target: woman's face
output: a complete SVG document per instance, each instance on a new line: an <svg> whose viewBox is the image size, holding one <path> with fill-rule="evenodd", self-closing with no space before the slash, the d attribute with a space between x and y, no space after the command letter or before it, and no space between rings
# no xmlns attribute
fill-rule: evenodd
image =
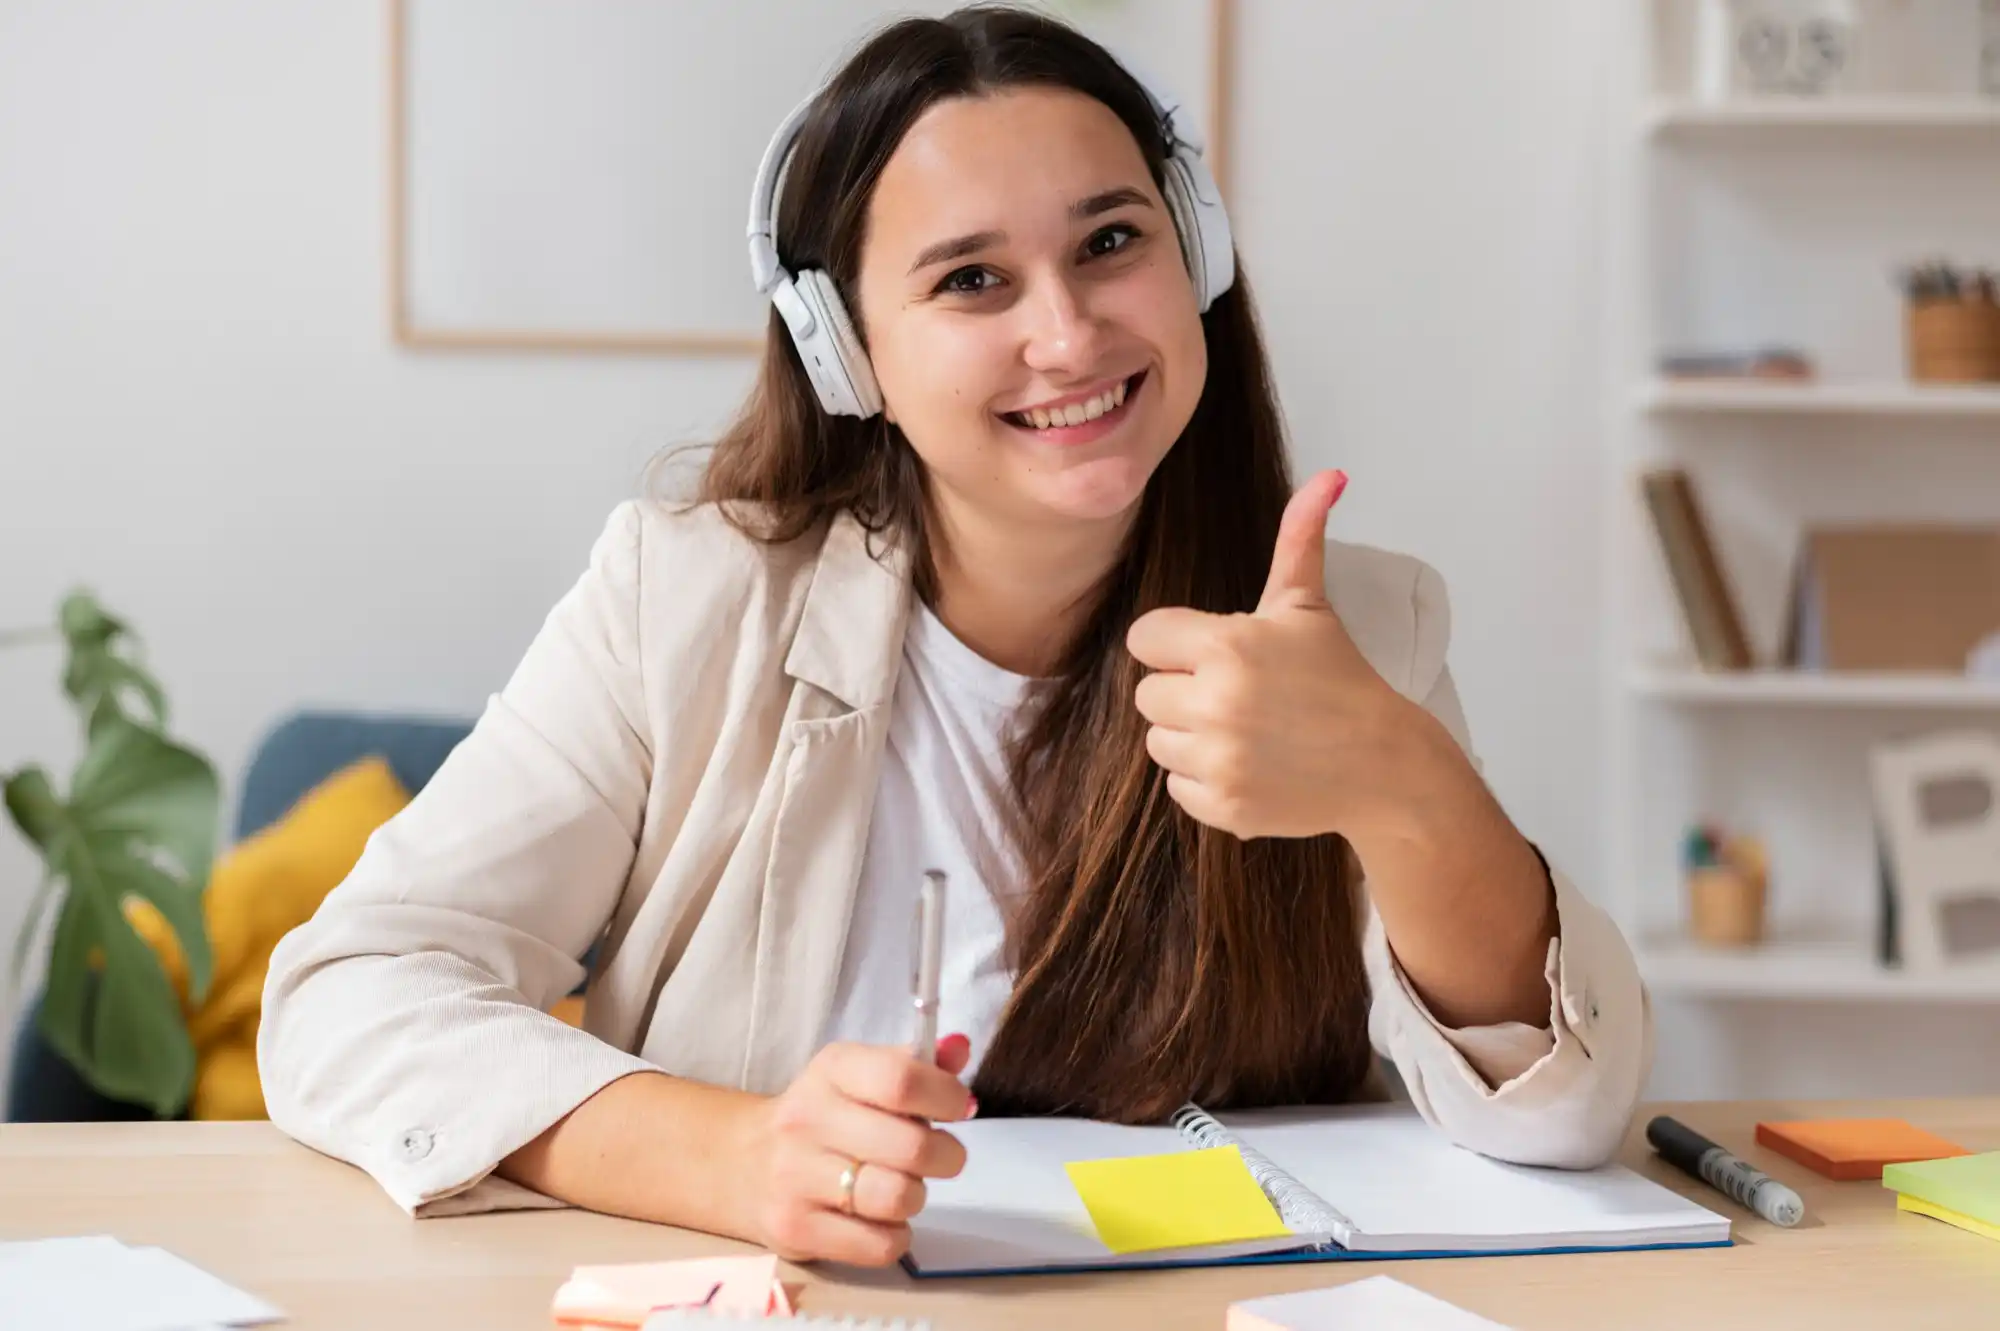
<svg viewBox="0 0 2000 1331"><path fill-rule="evenodd" d="M1085 95L1059 89L1023 89L935 103L916 121L884 168L870 204L858 284L859 314L886 407L926 466L938 501L1005 523L1100 521L1127 516L1199 401L1207 368L1204 328L1170 215L1130 131L1107 106Z"/></svg>

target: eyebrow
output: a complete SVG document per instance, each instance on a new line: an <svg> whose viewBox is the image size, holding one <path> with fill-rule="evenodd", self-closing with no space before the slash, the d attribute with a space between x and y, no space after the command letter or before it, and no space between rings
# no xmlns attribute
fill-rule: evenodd
<svg viewBox="0 0 2000 1331"><path fill-rule="evenodd" d="M908 271L913 274L935 265L967 257L1004 242L1006 233L996 230L986 230L949 239L932 244L919 253ZM1127 206L1153 207L1151 201L1142 191L1130 186L1119 186L1087 197L1072 205L1069 212L1072 219L1085 220Z"/></svg>

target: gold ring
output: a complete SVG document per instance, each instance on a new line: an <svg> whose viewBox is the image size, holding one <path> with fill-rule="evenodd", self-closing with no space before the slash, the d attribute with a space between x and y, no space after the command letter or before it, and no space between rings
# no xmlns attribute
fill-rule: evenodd
<svg viewBox="0 0 2000 1331"><path fill-rule="evenodd" d="M839 1196L839 1209L844 1213L851 1216L855 1214L854 1195L858 1179L858 1163L849 1163L843 1169L838 1180Z"/></svg>

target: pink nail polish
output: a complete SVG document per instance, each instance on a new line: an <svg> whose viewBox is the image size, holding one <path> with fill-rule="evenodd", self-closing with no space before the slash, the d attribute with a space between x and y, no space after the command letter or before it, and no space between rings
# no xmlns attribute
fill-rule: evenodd
<svg viewBox="0 0 2000 1331"><path fill-rule="evenodd" d="M976 1117L978 1110L978 1102L975 1096L969 1094L967 1111L965 1116L968 1120Z"/></svg>

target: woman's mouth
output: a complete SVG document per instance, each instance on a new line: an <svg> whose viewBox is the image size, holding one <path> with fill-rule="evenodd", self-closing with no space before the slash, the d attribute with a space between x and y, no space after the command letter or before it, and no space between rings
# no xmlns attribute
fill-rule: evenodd
<svg viewBox="0 0 2000 1331"><path fill-rule="evenodd" d="M1089 397L1049 409L1039 407L1020 412L1001 413L1004 421L1042 443L1057 445L1075 445L1094 442L1115 430L1131 412L1133 400L1149 373L1143 370Z"/></svg>

